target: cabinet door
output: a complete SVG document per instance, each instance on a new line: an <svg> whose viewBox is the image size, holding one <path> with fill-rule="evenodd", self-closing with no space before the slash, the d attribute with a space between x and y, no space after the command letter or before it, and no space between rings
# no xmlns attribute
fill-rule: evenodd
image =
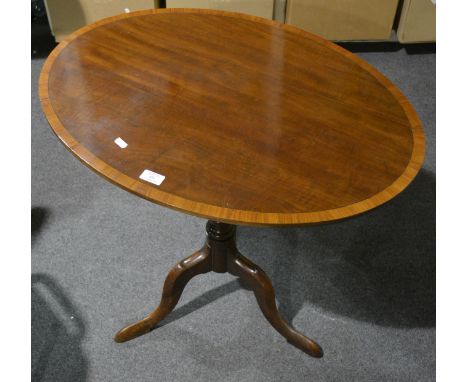
<svg viewBox="0 0 468 382"><path fill-rule="evenodd" d="M287 5L286 22L331 40L389 40L398 4L398 0L288 0Z"/></svg>
<svg viewBox="0 0 468 382"><path fill-rule="evenodd" d="M158 6L160 0L45 0L46 7L50 26L53 34L57 42L61 41L70 34L83 26L103 18L123 13L127 10L131 11L154 8Z"/></svg>
<svg viewBox="0 0 468 382"><path fill-rule="evenodd" d="M166 8L197 8L221 10L244 13L271 19L273 16L274 0L232 0L228 1L224 0L166 0Z"/></svg>
<svg viewBox="0 0 468 382"><path fill-rule="evenodd" d="M435 0L405 0L402 9L397 32L398 39L401 43L432 42L436 40L436 9Z"/></svg>

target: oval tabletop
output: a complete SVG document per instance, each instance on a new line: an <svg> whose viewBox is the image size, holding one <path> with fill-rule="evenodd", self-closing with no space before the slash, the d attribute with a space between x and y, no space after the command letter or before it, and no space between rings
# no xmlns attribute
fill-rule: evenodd
<svg viewBox="0 0 468 382"><path fill-rule="evenodd" d="M220 11L180 9L165 9L135 12L108 18L80 29L60 44L47 59L40 77L40 96L45 114L55 133L74 154L95 171L121 187L151 201L189 213L215 220L239 224L266 225L308 224L337 220L365 212L391 199L408 185L420 169L424 155L424 136L420 121L406 97L387 79L369 64L333 43L289 25L252 16ZM146 170L159 174L145 180L139 177ZM115 144L117 137L125 142L126 146Z"/></svg>

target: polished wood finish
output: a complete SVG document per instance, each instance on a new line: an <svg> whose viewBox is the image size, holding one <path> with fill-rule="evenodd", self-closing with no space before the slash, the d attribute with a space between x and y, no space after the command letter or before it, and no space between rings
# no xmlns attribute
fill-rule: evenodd
<svg viewBox="0 0 468 382"><path fill-rule="evenodd" d="M228 272L239 277L246 282L254 291L257 301L265 317L270 323L282 336L286 338L288 342L310 355L316 357L323 357L323 350L317 343L293 329L282 318L278 311L275 300L275 293L271 282L269 278L263 270L248 259L237 252L236 255L229 257L228 264Z"/></svg>
<svg viewBox="0 0 468 382"><path fill-rule="evenodd" d="M115 337L115 342L124 342L142 335L149 332L155 328L156 324L164 319L175 307L186 285L194 276L212 271L210 253L204 248L199 251L179 262L169 273L165 281L160 304L158 308L147 317L140 321L121 330Z"/></svg>
<svg viewBox="0 0 468 382"><path fill-rule="evenodd" d="M252 16L209 10L164 9L136 12L108 18L82 28L60 44L47 59L40 77L40 98L47 118L57 136L80 160L113 183L148 200L185 212L229 223L260 225L310 224L338 220L365 212L391 199L405 188L418 172L424 158L424 138L421 123L406 97L385 77L365 61L332 43L292 26ZM162 184L157 187L138 178L145 168L167 176ZM118 137L125 139L129 146L121 150L113 141ZM226 263L215 266L222 272Z"/></svg>
<svg viewBox="0 0 468 382"><path fill-rule="evenodd" d="M177 264L167 275L159 307L146 318L121 330L115 337L116 342L124 342L153 330L175 307L187 283L195 276L207 272L232 273L251 287L263 314L273 327L292 344L312 356L320 357L323 353L319 345L292 328L279 314L272 284L265 272L238 252L235 241L235 226L229 223L261 225L311 224L339 220L365 212L391 199L405 188L418 172L424 158L424 138L421 123L409 102L393 84L369 64L334 44L292 26L247 15L207 10L143 10L109 18L82 28L59 45L48 58L41 73L39 88L44 112L53 130L66 146L89 167L115 184L148 200L192 214L209 218L206 243L202 249ZM165 175L164 183L156 186L138 178L145 169ZM113 141L120 136L129 146L121 149Z"/></svg>
<svg viewBox="0 0 468 382"><path fill-rule="evenodd" d="M293 329L290 325L283 320L277 309L274 290L271 281L263 270L238 252L235 241L235 226L218 222L210 221L207 224L207 236L205 245L202 249L177 264L169 273L165 281L161 301L157 309L144 319L126 327L119 331L115 337L115 342L125 342L147 333L154 329L175 307L185 286L194 276L211 271L222 273L228 272L233 275L237 276L247 284L253 290L258 303L265 317L276 330L290 343L301 350L314 357L323 357L323 351L317 343Z"/></svg>

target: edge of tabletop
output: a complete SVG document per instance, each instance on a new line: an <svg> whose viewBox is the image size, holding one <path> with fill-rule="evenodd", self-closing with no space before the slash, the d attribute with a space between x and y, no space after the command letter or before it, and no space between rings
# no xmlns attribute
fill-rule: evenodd
<svg viewBox="0 0 468 382"><path fill-rule="evenodd" d="M153 9L131 12L105 18L81 28L70 35L57 46L49 55L41 71L39 79L39 95L43 110L48 121L54 132L61 141L77 158L94 171L116 185L149 201L180 211L208 219L234 224L269 226L276 225L297 225L316 224L341 220L364 213L381 205L393 198L405 189L417 175L423 163L425 151L425 139L421 122L415 110L404 94L387 78L369 63L343 48L325 39L293 26L255 16L232 12L202 9L176 8L178 9ZM403 173L389 186L371 197L347 206L329 210L298 213L283 213L259 212L227 208L194 201L171 194L139 180L131 178L105 163L82 146L67 130L62 124L49 101L48 86L49 74L56 58L65 47L79 36L102 25L126 18L141 16L156 13L191 13L210 14L236 18L241 18L262 23L284 29L324 45L338 53L345 56L366 70L375 78L392 94L403 109L411 125L413 136L413 148L412 155Z"/></svg>

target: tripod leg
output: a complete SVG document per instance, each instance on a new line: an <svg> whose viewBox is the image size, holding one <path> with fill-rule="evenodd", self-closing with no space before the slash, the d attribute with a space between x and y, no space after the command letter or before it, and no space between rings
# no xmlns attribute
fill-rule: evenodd
<svg viewBox="0 0 468 382"><path fill-rule="evenodd" d="M149 332L155 328L157 324L165 318L175 307L186 285L194 276L211 271L212 267L211 256L208 250L204 247L199 251L181 261L175 266L172 269L167 276L164 285L161 300L158 308L145 318L135 323L124 328L117 333L114 338L116 342L125 342Z"/></svg>
<svg viewBox="0 0 468 382"><path fill-rule="evenodd" d="M317 343L298 332L289 326L280 315L276 305L274 289L269 278L263 270L248 259L239 253L228 258L228 272L239 277L249 285L253 289L258 303L265 317L276 330L290 343L313 357L322 357L323 353L322 349Z"/></svg>

